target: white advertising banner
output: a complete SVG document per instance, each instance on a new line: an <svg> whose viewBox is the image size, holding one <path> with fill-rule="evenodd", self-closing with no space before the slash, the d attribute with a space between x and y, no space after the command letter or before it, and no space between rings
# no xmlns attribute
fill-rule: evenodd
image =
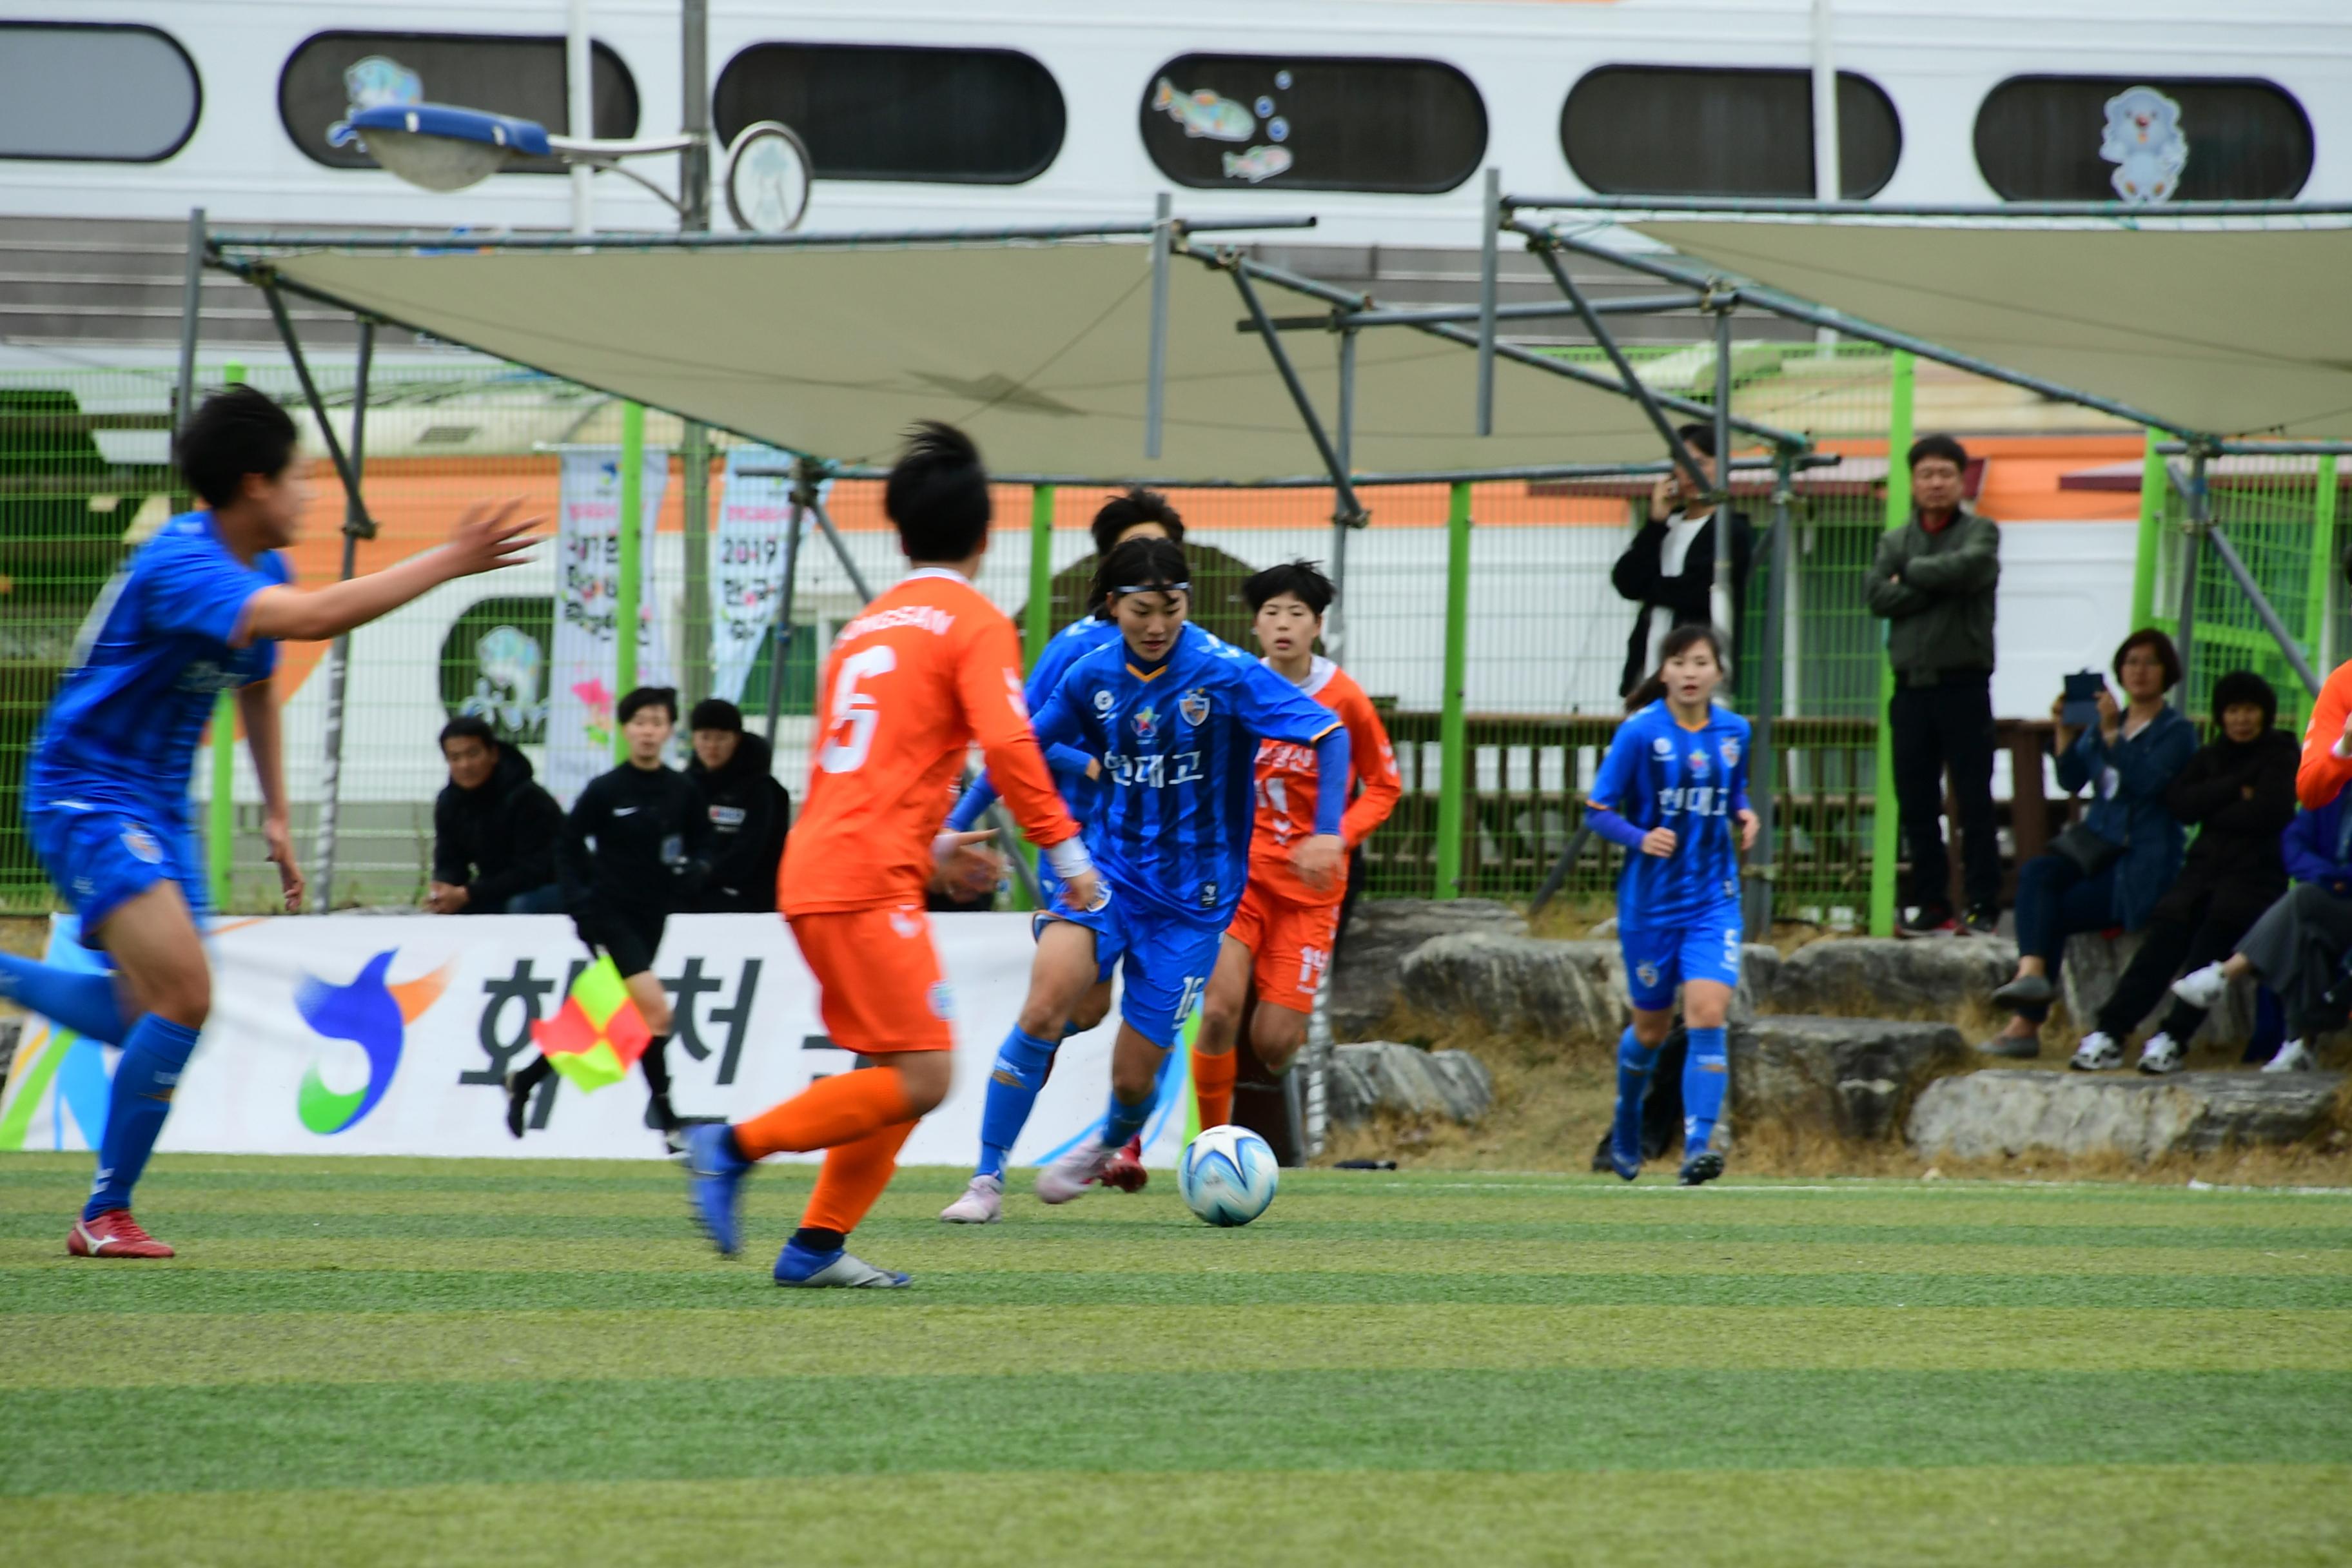
<svg viewBox="0 0 2352 1568"><path fill-rule="evenodd" d="M784 560L792 521L792 479L781 471L793 461L790 454L765 447L740 447L728 454L716 528L709 544L712 605L712 695L739 703L761 647L775 619L783 585ZM772 473L745 474L745 468L777 470ZM814 525L805 514L801 521L803 532ZM831 483L819 486L820 501Z"/></svg>
<svg viewBox="0 0 2352 1568"><path fill-rule="evenodd" d="M531 1058L530 1022L553 1016L588 956L565 917L332 916L222 921L212 935L215 1006L158 1146L166 1152L655 1158L663 1154L659 1135L645 1126L646 1089L641 1073L590 1093L557 1077L534 1100L529 1133L518 1142L504 1128L504 1074ZM692 914L671 919L655 967L671 992L678 1023L667 1052L681 1115L743 1119L855 1064L824 1036L814 981L779 917ZM1032 949L1026 915L950 913L932 921L957 1005L955 1092L915 1130L901 1157L908 1163L969 1164L977 1155L981 1104L995 1052L1024 1001ZM115 1050L30 1018L0 1101L0 1150L89 1150L102 1131ZM1014 1153L1016 1163L1040 1163L1099 1125L1107 1096L1115 1019L1066 1043ZM1185 1053L1173 1051L1147 1135L1147 1163L1172 1167L1186 1119ZM54 920L50 961L93 968L71 917Z"/></svg>
<svg viewBox="0 0 2352 1568"><path fill-rule="evenodd" d="M593 447L566 449L562 455L557 549L559 575L551 662L546 768L541 781L566 808L589 781L614 765L614 706L623 693L615 689L620 514L620 447ZM660 627L653 566L653 541L668 477L667 448L648 446L645 450L641 511L637 679L640 685L671 685L667 641Z"/></svg>

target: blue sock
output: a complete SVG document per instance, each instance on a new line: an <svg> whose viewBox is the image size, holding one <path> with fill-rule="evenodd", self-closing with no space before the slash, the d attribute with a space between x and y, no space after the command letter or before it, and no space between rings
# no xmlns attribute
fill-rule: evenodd
<svg viewBox="0 0 2352 1568"><path fill-rule="evenodd" d="M1031 1112L1056 1046L1024 1032L1016 1026L1008 1035L1000 1050L987 1083L982 1124L982 1153L974 1173L1002 1177L1009 1152Z"/></svg>
<svg viewBox="0 0 2352 1568"><path fill-rule="evenodd" d="M122 1046L136 1019L122 1015L113 974L64 968L0 952L0 997L18 1004L85 1037L109 1045Z"/></svg>
<svg viewBox="0 0 2352 1568"><path fill-rule="evenodd" d="M198 1041L196 1029L148 1014L129 1032L115 1072L92 1194L83 1211L86 1219L108 1211L130 1206L131 1194L168 1115L171 1097Z"/></svg>
<svg viewBox="0 0 2352 1568"><path fill-rule="evenodd" d="M1621 1165L1639 1164L1642 1155L1642 1120L1643 1105L1657 1053L1655 1048L1642 1046L1630 1024L1621 1036L1618 1058L1617 1094L1612 1131L1612 1148Z"/></svg>
<svg viewBox="0 0 2352 1568"><path fill-rule="evenodd" d="M1110 1096L1102 1135L1105 1147L1114 1151L1120 1149L1140 1131L1149 1119L1156 1100L1156 1092L1149 1092L1139 1101L1131 1105L1119 1100L1115 1090Z"/></svg>
<svg viewBox="0 0 2352 1568"><path fill-rule="evenodd" d="M1720 1026L1710 1028L1690 1028L1684 1076L1685 1159L1708 1150L1728 1085L1726 1028Z"/></svg>

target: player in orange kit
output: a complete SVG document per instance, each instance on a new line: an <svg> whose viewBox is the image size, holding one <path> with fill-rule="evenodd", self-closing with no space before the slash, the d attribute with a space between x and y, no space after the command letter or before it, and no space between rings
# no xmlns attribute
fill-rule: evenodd
<svg viewBox="0 0 2352 1568"><path fill-rule="evenodd" d="M1251 1047L1271 1073L1283 1073L1304 1043L1316 994L1326 974L1346 889L1345 872L1321 891L1307 887L1290 862L1291 848L1314 829L1318 770L1313 749L1269 739L1261 743L1256 764L1256 810L1246 891L1225 936L1206 993L1191 1064L1202 1127L1229 1122L1235 1074L1234 1046L1254 979L1257 1004L1251 1023ZM1265 665L1339 715L1349 732L1359 794L1341 818L1341 837L1351 853L1388 817L1401 796L1401 783L1390 740L1370 700L1351 678L1313 649L1336 590L1312 563L1295 562L1258 573L1243 584Z"/></svg>
<svg viewBox="0 0 2352 1568"><path fill-rule="evenodd" d="M774 1265L778 1285L807 1287L904 1287L908 1276L877 1268L846 1252L845 1240L885 1188L913 1123L944 1100L950 1087L951 1005L925 912L924 891L934 876L981 858L985 833L942 833L951 784L975 740L1024 833L1046 854L1074 910L1094 903L1099 883L1029 725L1017 639L1010 621L971 585L987 546L991 507L986 475L970 438L947 425L925 422L887 479L885 503L913 571L841 628L820 679L825 717L803 809L790 837L779 879L781 908L820 987L820 1013L834 1044L860 1055L866 1068L819 1079L798 1096L741 1123L693 1126L684 1148L693 1213L723 1255L738 1250L740 1186L756 1161L781 1152L828 1151L801 1223Z"/></svg>

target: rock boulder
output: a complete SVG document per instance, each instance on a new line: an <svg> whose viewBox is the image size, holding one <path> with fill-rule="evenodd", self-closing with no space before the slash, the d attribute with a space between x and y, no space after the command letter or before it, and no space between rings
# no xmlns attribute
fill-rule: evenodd
<svg viewBox="0 0 2352 1568"><path fill-rule="evenodd" d="M1459 1050L1426 1051L1410 1045L1390 1042L1370 1042L1336 1046L1327 1071L1328 1112L1335 1124L1362 1124L1382 1110L1420 1121L1444 1117L1466 1125L1480 1120L1493 1102L1493 1083L1487 1068L1474 1056Z"/></svg>
<svg viewBox="0 0 2352 1568"><path fill-rule="evenodd" d="M1927 1088L1910 1112L1906 1131L1911 1147L1923 1157L2001 1158L2035 1151L2072 1156L2117 1154L2140 1163L2171 1153L2204 1153L2232 1145L2283 1145L2299 1143L2326 1130L2346 1075L2339 1073L2189 1072L2158 1078L2000 1069L1941 1079Z"/></svg>
<svg viewBox="0 0 2352 1568"><path fill-rule="evenodd" d="M1526 921L1509 906L1487 900L1365 900L1356 905L1337 951L1329 980L1329 1015L1335 1037L1343 1040L1379 1028L1398 998L1401 968L1405 956L1433 937L1470 932L1518 936L1526 934Z"/></svg>
<svg viewBox="0 0 2352 1568"><path fill-rule="evenodd" d="M1468 933L1438 937L1423 943L1402 961L1399 994L1405 1005L1436 1018L1488 1031L1559 1040L1601 1038L1620 1032L1628 1017L1617 945L1609 942L1578 942Z"/></svg>
<svg viewBox="0 0 2352 1568"><path fill-rule="evenodd" d="M1968 1067L1971 1054L1961 1033L1950 1025L1808 1016L1771 1016L1734 1029L1730 1043L1735 1123L1741 1131L1773 1124L1796 1133L1865 1141L1890 1141L1899 1134L1915 1101L1938 1077Z"/></svg>
<svg viewBox="0 0 2352 1568"><path fill-rule="evenodd" d="M1985 937L1916 940L1859 938L1816 941L1781 960L1763 1005L1777 1013L1948 1020L1971 1005L1983 1005L1991 990L2011 978L2016 966L2014 944Z"/></svg>

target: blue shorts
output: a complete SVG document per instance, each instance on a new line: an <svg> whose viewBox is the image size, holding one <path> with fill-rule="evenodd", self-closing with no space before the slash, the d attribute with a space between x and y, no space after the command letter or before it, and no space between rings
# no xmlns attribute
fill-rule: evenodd
<svg viewBox="0 0 2352 1568"><path fill-rule="evenodd" d="M54 884L74 908L86 931L95 931L115 910L163 880L176 881L201 931L207 906L203 858L186 825L184 805L168 808L129 802L116 793L37 788L29 791L25 817L30 841Z"/></svg>
<svg viewBox="0 0 2352 1568"><path fill-rule="evenodd" d="M1041 931L1048 921L1059 921L1082 926L1095 933L1098 980L1108 978L1116 966L1124 976L1121 1018L1163 1050L1179 1043L1183 1024L1198 1005L1219 956L1224 933L1223 924L1204 928L1136 908L1106 882L1107 900L1096 910L1077 913L1060 907L1036 916L1034 928Z"/></svg>
<svg viewBox="0 0 2352 1568"><path fill-rule="evenodd" d="M1744 925L1738 904L1727 902L1685 921L1645 927L1620 927L1620 941L1632 1005L1645 1013L1671 1009L1679 984L1692 981L1708 981L1737 988L1739 979Z"/></svg>

